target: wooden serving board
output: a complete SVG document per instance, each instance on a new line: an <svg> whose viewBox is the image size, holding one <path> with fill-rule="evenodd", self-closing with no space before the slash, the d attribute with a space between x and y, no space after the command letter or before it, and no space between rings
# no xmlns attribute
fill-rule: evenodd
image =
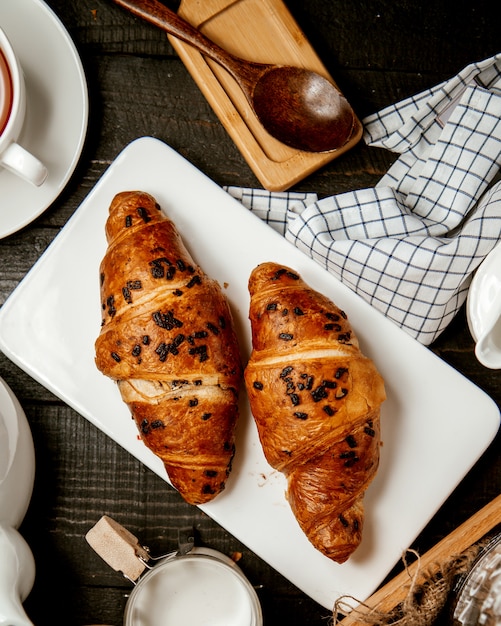
<svg viewBox="0 0 501 626"><path fill-rule="evenodd" d="M225 128L239 149L257 178L266 189L273 191L284 191L325 164L338 157L356 144L362 136L362 125L357 118L352 137L342 148L331 152L313 153L296 150L283 144L269 135L260 124L237 84L227 72L215 63L207 59L192 47L169 35L169 40ZM256 62L273 63L300 66L313 70L334 82L288 10L281 0L182 0L178 13L215 42L233 54Z"/></svg>

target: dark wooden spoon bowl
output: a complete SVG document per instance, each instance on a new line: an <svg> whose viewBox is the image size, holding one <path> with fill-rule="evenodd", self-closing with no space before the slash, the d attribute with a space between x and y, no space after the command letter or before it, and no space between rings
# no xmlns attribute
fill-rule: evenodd
<svg viewBox="0 0 501 626"><path fill-rule="evenodd" d="M339 149L351 138L355 123L355 115L350 105L334 84L312 70L296 67L257 63L234 56L213 42L177 14L157 0L113 0L119 5L127 9L135 15L152 23L170 34L191 45L226 69L238 83L259 121L268 133L283 143L295 149L312 152L326 152Z"/></svg>

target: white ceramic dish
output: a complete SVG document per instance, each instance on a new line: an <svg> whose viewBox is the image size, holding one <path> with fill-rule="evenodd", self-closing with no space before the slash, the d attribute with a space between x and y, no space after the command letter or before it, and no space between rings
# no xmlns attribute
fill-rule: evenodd
<svg viewBox="0 0 501 626"><path fill-rule="evenodd" d="M178 154L157 139L141 138L129 145L114 162L50 246L0 310L0 348L14 362L129 451L160 476L166 478L162 463L139 441L135 427L114 383L99 373L94 364L94 343L101 325L98 267L106 248L104 228L110 202L117 191L139 189L152 193L175 223L196 260L227 289L245 359L250 352L247 280L252 269L262 261L273 260L295 268L309 284L326 294L348 312L365 353L374 359L386 381L388 398L382 409L383 448L379 473L366 494L366 519L363 543L345 565L333 563L314 549L300 530L284 497L285 484L281 475L271 469L264 459L246 398L243 396L235 462L226 490L203 510L312 598L330 610L339 595L350 594L361 600L368 598L492 440L499 426L499 409L487 395L398 328L241 205Z"/></svg>
<svg viewBox="0 0 501 626"><path fill-rule="evenodd" d="M35 470L35 464L34 447L30 429L24 412L17 399L6 383L0 377L0 524L8 525L14 528L18 528L25 516L31 497L33 486Z"/></svg>
<svg viewBox="0 0 501 626"><path fill-rule="evenodd" d="M487 332L491 329L495 321L501 313L501 244L497 244L487 256L476 271L469 288L466 307L468 324L473 338L476 342Z"/></svg>
<svg viewBox="0 0 501 626"><path fill-rule="evenodd" d="M18 626L33 626L23 609L22 604L32 589L35 576L35 562L31 549L17 530L25 516L32 494L35 470L35 461L34 446L29 425L23 410L14 394L5 382L0 378L0 556L0 624L14 624Z"/></svg>
<svg viewBox="0 0 501 626"><path fill-rule="evenodd" d="M59 195L67 183L77 164L84 144L88 121L88 92L83 68L76 49L68 33L54 12L41 0L0 0L0 23L16 51L24 72L27 92L27 109L25 122L19 141L46 165L49 172L45 183L37 188L4 169L0 170L0 238L6 237L24 227L44 212Z"/></svg>
<svg viewBox="0 0 501 626"><path fill-rule="evenodd" d="M487 256L477 270L469 288L466 311L470 331L476 343L475 354L480 363L491 369L501 369L501 244L498 244Z"/></svg>

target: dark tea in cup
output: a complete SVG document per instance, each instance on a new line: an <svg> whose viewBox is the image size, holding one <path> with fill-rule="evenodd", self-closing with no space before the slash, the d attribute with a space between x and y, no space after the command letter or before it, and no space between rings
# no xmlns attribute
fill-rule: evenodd
<svg viewBox="0 0 501 626"><path fill-rule="evenodd" d="M9 118L12 107L12 81L8 66L8 64L4 54L0 48L0 135L2 134Z"/></svg>
<svg viewBox="0 0 501 626"><path fill-rule="evenodd" d="M36 186L40 186L46 180L48 172L46 166L32 153L17 142L24 123L26 108L26 90L23 73L17 56L5 32L0 27L0 169L5 169Z"/></svg>

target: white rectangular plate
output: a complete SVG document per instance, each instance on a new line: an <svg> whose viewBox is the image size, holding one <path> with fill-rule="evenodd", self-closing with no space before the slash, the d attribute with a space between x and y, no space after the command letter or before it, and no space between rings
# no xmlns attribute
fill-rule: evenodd
<svg viewBox="0 0 501 626"><path fill-rule="evenodd" d="M100 329L99 265L106 249L104 227L112 197L120 191L141 190L151 193L176 225L196 261L224 286L233 311L245 361L250 353L247 282L253 267L268 260L292 266L314 288L326 294L348 313L364 352L375 361L386 382L388 398L383 406L381 463L379 471L365 497L366 518L362 545L344 565L335 564L314 549L300 530L285 499L285 483L282 475L272 470L265 462L245 394L243 398L234 466L225 491L202 510L320 604L331 610L338 596L348 594L364 601L376 588L493 439L499 426L499 409L486 394L397 327L245 208L168 146L153 138L140 138L129 145L118 157L57 237L0 310L0 348L15 363L103 431L160 476L167 480L162 463L138 440L136 428L115 384L95 369L94 344Z"/></svg>

